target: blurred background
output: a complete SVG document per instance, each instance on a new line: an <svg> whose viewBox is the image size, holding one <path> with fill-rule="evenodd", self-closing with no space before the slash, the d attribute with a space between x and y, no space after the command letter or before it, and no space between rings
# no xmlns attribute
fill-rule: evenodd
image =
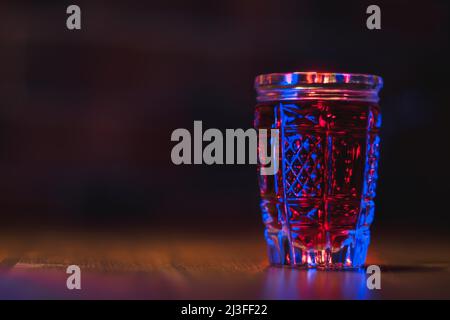
<svg viewBox="0 0 450 320"><path fill-rule="evenodd" d="M448 144L450 107L448 90L449 14L448 2L432 0L415 4L410 1L365 1L327 2L307 0L264 1L248 0L211 1L76 1L0 1L0 228L81 228L129 230L135 228L186 230L211 233L263 231L259 210L256 168L250 165L230 166L174 166L170 160L172 130L180 127L192 130L194 120L202 120L205 128L252 128L255 97L252 80L260 73L316 70L378 74L384 78L385 86L381 93L381 104L383 115L381 159L374 229L401 228L405 230L427 228L436 232L447 232L450 219L448 205L450 149ZM366 28L366 6L376 3L382 8L382 30L371 31ZM66 7L71 4L80 5L82 13L82 31L69 31L66 27Z"/></svg>

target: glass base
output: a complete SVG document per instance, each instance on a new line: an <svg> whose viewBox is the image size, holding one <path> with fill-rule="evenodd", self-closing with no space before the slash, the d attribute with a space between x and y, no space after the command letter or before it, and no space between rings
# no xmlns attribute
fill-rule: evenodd
<svg viewBox="0 0 450 320"><path fill-rule="evenodd" d="M363 230L347 230L348 236L339 248L327 248L323 249L313 248L305 248L294 241L290 241L284 232L270 233L266 231L265 235L268 247L269 262L273 265L282 266L284 265L299 268L329 270L338 270L357 269L363 267L365 262L370 239L370 231L367 229Z"/></svg>

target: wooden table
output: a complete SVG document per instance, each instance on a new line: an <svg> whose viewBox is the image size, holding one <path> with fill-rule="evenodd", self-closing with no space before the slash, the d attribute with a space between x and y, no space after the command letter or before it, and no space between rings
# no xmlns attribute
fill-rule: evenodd
<svg viewBox="0 0 450 320"><path fill-rule="evenodd" d="M7 299L229 299L386 299L397 298L406 299L439 298L450 299L449 242L448 236L418 235L412 232L400 236L394 232L385 232L373 238L367 264L379 264L382 269L382 290L367 290L365 272L330 272L270 267L266 261L264 239L260 233L237 234L231 237L205 234L167 233L151 236L144 232L135 232L122 234L98 232L63 232L47 231L38 233L28 232L10 232L0 234L0 299ZM66 267L72 264L80 266L82 273L82 289L69 291L66 287Z"/></svg>

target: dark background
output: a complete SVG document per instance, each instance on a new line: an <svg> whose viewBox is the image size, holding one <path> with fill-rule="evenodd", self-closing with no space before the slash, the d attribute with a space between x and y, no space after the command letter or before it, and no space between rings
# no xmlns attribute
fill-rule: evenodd
<svg viewBox="0 0 450 320"><path fill-rule="evenodd" d="M1 1L0 9L0 227L101 228L122 230L135 227L182 229L212 232L262 230L259 208L256 168L250 165L232 166L174 166L170 160L172 130L180 127L192 130L194 120L202 120L205 128L248 128L252 126L255 97L252 80L260 73L314 70L380 74L386 82L380 96L383 116L381 157L375 228L425 228L446 232L449 224L449 118L450 114L448 73L449 39L449 9L447 1L342 2L233 0L229 1L78 1ZM66 7L71 4L80 5L82 12L82 31L69 31L66 27ZM366 27L366 7L378 3L382 12L382 30L369 31Z"/></svg>

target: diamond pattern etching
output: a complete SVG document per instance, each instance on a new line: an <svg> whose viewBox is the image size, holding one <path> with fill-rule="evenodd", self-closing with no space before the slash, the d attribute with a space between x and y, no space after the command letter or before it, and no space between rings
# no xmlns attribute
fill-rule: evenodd
<svg viewBox="0 0 450 320"><path fill-rule="evenodd" d="M291 135L286 134L283 140L284 150L283 163L285 175L285 190L287 198L310 197L321 196L323 191L323 147L322 143L323 139L321 136L312 134L302 134L296 133Z"/></svg>
<svg viewBox="0 0 450 320"><path fill-rule="evenodd" d="M299 108L297 104L283 104L283 116L284 126L299 127L306 127L310 128L319 124L319 118L321 113L318 108L310 109L303 109Z"/></svg>

